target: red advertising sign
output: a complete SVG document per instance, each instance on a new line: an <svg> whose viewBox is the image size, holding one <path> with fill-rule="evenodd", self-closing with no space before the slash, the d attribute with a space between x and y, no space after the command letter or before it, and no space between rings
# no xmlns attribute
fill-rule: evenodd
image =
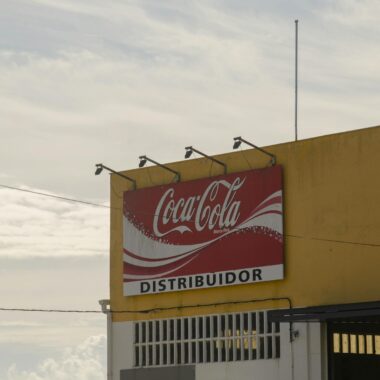
<svg viewBox="0 0 380 380"><path fill-rule="evenodd" d="M215 177L125 192L124 197L124 239L123 243L124 255L124 295L138 295L267 281L283 278L282 168L278 166L254 170Z"/></svg>

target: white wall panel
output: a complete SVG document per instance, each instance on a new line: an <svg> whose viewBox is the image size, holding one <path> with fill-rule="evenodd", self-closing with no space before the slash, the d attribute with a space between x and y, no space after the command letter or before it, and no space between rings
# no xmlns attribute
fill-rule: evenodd
<svg viewBox="0 0 380 380"><path fill-rule="evenodd" d="M271 360L260 360L243 362L227 363L198 364L196 367L196 380L272 380L279 379L279 359L273 359Z"/></svg>
<svg viewBox="0 0 380 380"><path fill-rule="evenodd" d="M113 377L112 380L120 380L120 370L125 369L129 369L133 368L133 322L113 322L112 325L112 373Z"/></svg>
<svg viewBox="0 0 380 380"><path fill-rule="evenodd" d="M323 356L325 352L321 337L321 327L319 323L306 324L300 323L294 324L294 328L299 334L291 345L290 341L289 324L281 324L280 330L281 342L280 359L265 359L231 362L196 364L196 380L323 380L324 366ZM112 327L112 358L113 380L120 380L120 370L134 368L134 343L133 322L113 322Z"/></svg>

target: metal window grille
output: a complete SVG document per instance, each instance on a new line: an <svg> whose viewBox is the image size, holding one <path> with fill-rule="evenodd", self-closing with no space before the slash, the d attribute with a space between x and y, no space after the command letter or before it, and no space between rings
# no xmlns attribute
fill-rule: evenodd
<svg viewBox="0 0 380 380"><path fill-rule="evenodd" d="M134 366L139 367L165 366L217 362L225 362L264 359L274 359L280 357L280 330L278 322L268 323L266 311L249 312L222 314L142 321L134 322Z"/></svg>
<svg viewBox="0 0 380 380"><path fill-rule="evenodd" d="M380 355L380 335L368 334L364 331L362 334L358 333L333 333L333 354L353 354Z"/></svg>

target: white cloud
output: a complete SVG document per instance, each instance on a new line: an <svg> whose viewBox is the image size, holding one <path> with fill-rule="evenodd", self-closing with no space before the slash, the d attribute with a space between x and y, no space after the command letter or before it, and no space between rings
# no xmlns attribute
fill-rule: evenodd
<svg viewBox="0 0 380 380"><path fill-rule="evenodd" d="M109 209L78 204L4 188L0 188L0 256L12 258L33 257L49 257L103 255L108 254L109 220Z"/></svg>
<svg viewBox="0 0 380 380"><path fill-rule="evenodd" d="M10 314L3 312L0 316L0 355L5 355L3 347L10 346L16 346L20 348L21 346L34 345L40 349L48 352L53 349L62 349L70 345L76 344L90 335L95 335L104 333L105 329L105 317L102 313L96 314L72 314L74 315L51 313L31 313L13 312ZM96 299L91 309L99 310ZM65 308L64 304L66 300L62 300L60 309ZM48 300L52 306L54 300ZM11 320L12 315L18 320ZM26 300L24 304L18 304L25 307ZM84 309L83 305L77 309ZM46 308L50 308L48 304ZM41 304L36 304L40 307ZM20 351L20 358L22 356Z"/></svg>
<svg viewBox="0 0 380 380"><path fill-rule="evenodd" d="M17 166L16 177L37 186L44 181L39 174L31 176L20 169L26 157L32 166L43 168L53 188L67 190L62 178L69 178L74 165L81 177L76 190L94 194L102 189L89 177L90 166L97 161L110 162L120 169L136 166L136 156L146 152L164 160L176 160L183 155L183 145L194 144L213 154L231 149L231 138L238 133L250 137L259 145L281 142L293 137L293 22L287 18L290 7L298 9L298 2L289 2L286 10L273 6L267 9L253 2L241 7L228 7L228 0L218 6L213 2L189 2L180 6L174 2L157 6L151 2L129 2L115 1L109 8L101 1L39 0L34 2L46 12L54 12L55 18L64 24L50 25L52 32L45 35L54 48L50 54L5 48L0 56L0 77L3 93L0 97L0 112L3 116L2 125L7 131L4 144L16 146L14 152L0 153L0 159L7 158L11 166ZM380 80L377 68L377 22L356 37L349 21L342 29L329 20L336 13L331 2L322 2L321 6L304 10L300 26L300 135L304 137L373 125L379 121L374 105L378 103ZM341 2L346 20L355 20L357 7L345 5ZM363 14L370 14L373 1L367 0L360 6ZM61 170L55 170L45 157L54 157Z"/></svg>
<svg viewBox="0 0 380 380"><path fill-rule="evenodd" d="M44 360L33 370L19 370L15 364L8 369L6 380L97 380L104 380L106 377L106 367L105 363L106 353L106 337L102 335L88 337L84 342L73 348L69 348L65 350L60 358L48 358Z"/></svg>
<svg viewBox="0 0 380 380"><path fill-rule="evenodd" d="M376 0L363 0L359 1L353 0L335 0L326 6L323 10L323 16L328 20L332 22L337 22L343 25L349 26L351 28L364 28L368 30L372 30L377 23L380 10L380 3Z"/></svg>

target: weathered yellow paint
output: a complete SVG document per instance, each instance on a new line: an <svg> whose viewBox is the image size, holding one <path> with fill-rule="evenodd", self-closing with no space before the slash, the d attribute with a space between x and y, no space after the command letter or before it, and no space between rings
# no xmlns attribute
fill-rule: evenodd
<svg viewBox="0 0 380 380"><path fill-rule="evenodd" d="M224 303L257 299L289 297L295 307L380 300L380 135L380 126L272 146L265 148L277 156L277 161L284 169L285 279L280 281L140 296L124 297L122 293L122 197L129 184L119 176L111 175L111 281L111 310L137 310L172 307L180 308L145 314L113 314L113 321L122 321L136 319L160 318L173 316L214 313L261 308L289 307L285 300L201 307L181 308L185 305ZM268 164L268 158L256 150L245 150L215 156L220 160L227 163L229 173L262 167ZM222 169L204 158L171 163L170 167L180 172L184 181L222 174ZM123 172L136 180L139 188L171 183L173 176L159 167L151 167Z"/></svg>

